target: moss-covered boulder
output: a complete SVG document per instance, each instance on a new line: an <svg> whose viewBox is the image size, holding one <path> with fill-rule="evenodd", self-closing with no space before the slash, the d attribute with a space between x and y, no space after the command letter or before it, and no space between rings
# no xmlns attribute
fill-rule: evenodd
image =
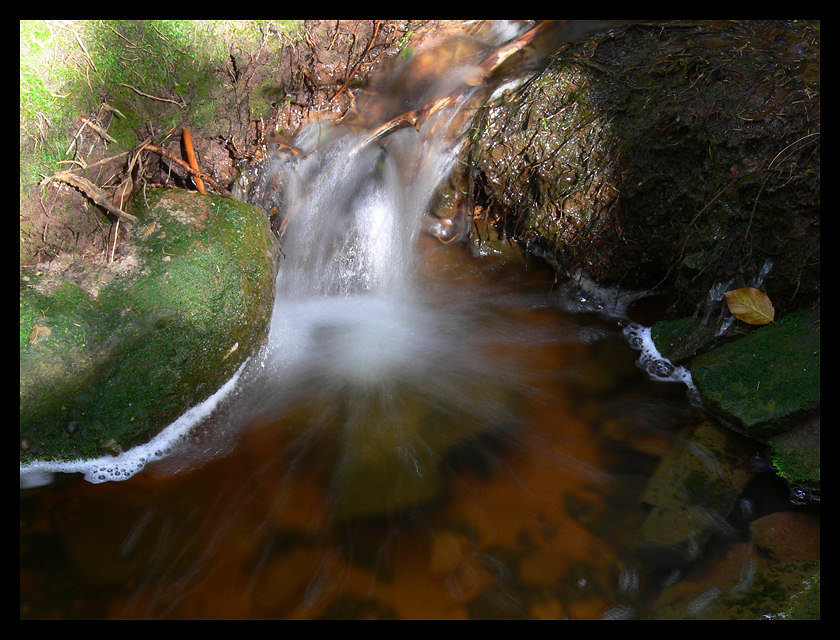
<svg viewBox="0 0 840 640"><path fill-rule="evenodd" d="M777 322L761 327L749 334L694 358L691 365L692 377L706 404L721 415L737 429L760 441L766 441L771 437L788 431L791 417L816 409L820 401L820 311L802 311L780 318Z"/></svg>
<svg viewBox="0 0 840 640"><path fill-rule="evenodd" d="M129 251L115 267L94 268L77 259L75 269L20 269L20 460L66 460L101 456L104 448L125 449L147 441L183 412L215 392L264 339L273 302L274 244L265 216L256 208L234 200L173 189L149 189L138 194L131 212L137 216Z"/></svg>

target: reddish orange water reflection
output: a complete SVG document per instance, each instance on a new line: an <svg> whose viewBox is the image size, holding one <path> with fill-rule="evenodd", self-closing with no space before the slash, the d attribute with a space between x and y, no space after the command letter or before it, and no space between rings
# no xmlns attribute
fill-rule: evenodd
<svg viewBox="0 0 840 640"><path fill-rule="evenodd" d="M481 464L463 464L449 476L446 493L439 503L406 517L355 527L333 527L319 453L300 453L277 424L250 424L230 454L174 476L166 463L119 484L90 485L78 479L21 495L21 618L143 618L218 619L353 617L393 617L405 619L454 619L506 617L593 619L624 601L616 576L627 566L626 537L643 515L635 500L652 465L670 446L669 424L631 434L605 437L611 406L638 397L684 406L680 389L665 394L633 370L634 353L612 338L612 351L579 340L542 342L515 355L534 375L522 410L523 424L504 441L482 448ZM432 250L426 267L440 279L459 272L457 286L549 291L552 277L544 271L506 268L491 260L477 261L465 270L462 253ZM590 324L602 331L614 330L596 320L571 317L549 306L509 309L520 327L571 335Z"/></svg>

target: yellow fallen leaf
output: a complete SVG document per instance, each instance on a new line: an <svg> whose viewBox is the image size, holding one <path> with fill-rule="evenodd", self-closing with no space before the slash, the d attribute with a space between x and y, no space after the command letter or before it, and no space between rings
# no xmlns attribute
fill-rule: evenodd
<svg viewBox="0 0 840 640"><path fill-rule="evenodd" d="M775 315L775 310L770 300L766 294L758 289L750 287L746 287L725 292L728 308L735 317L751 325L764 325L774 321Z"/></svg>

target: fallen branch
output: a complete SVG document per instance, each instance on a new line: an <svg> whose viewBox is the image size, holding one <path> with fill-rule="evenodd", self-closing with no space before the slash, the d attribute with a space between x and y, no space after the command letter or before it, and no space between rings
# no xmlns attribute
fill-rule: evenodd
<svg viewBox="0 0 840 640"><path fill-rule="evenodd" d="M478 67L478 72L467 79L465 83L469 86L475 86L480 84L489 77L514 55L533 43L558 26L555 21L543 21L522 35L497 49L486 58ZM434 99L421 108L408 111L377 127L363 142L358 148L364 147L396 130L411 126L419 130L425 121L434 114L443 109L462 100L463 96L460 90L454 94Z"/></svg>
<svg viewBox="0 0 840 640"><path fill-rule="evenodd" d="M104 208L115 215L120 220L130 223L134 223L138 220L136 217L123 211L113 204L105 193L101 189L85 178L69 172L70 171L64 171L58 173L47 179L49 181L56 181L65 183L75 187L81 191L96 204Z"/></svg>

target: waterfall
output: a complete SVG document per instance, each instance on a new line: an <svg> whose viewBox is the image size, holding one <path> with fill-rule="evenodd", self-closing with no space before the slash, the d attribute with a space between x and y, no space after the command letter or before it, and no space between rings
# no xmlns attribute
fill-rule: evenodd
<svg viewBox="0 0 840 640"><path fill-rule="evenodd" d="M365 133L313 125L293 142L301 153L275 168L283 174L270 180L282 184L286 209L275 304L266 347L260 357L259 377L251 381L247 405L252 414L282 426L288 406L304 416L303 438L336 451L331 483L335 512L341 517L366 516L410 507L436 497L441 483L439 468L447 454L477 437L510 426L514 420L511 406L513 379L502 359L487 352L487 333L494 331L492 315L478 311L475 298L454 293L443 300L427 291L417 279L418 238L434 197L452 172L457 153L451 127L468 125L455 106L435 112L420 129L402 128L372 142Z"/></svg>
<svg viewBox="0 0 840 640"><path fill-rule="evenodd" d="M363 517L412 507L437 497L442 481L440 470L447 456L475 439L510 427L516 421L514 401L518 379L509 362L486 346L510 341L514 333L478 302L476 296L462 291L432 292L418 278L418 239L433 200L452 172L458 152L458 141L470 121L462 108L468 96L479 89L468 82L482 56L499 43L490 42L475 48L462 64L447 64L444 72L414 88L412 108L422 107L460 87L459 99L424 114L422 127L401 128L371 138L370 128L315 124L293 140L298 153L292 158L269 155L256 182L256 194L273 195L275 184L284 208L284 228L273 312L266 343L220 392L182 416L150 442L115 457L31 467L26 480L41 485L52 472L82 472L91 483L128 479L154 461L163 472L176 473L230 452L240 432L256 422L295 432L293 437L327 451L333 467L327 472L335 513L340 517ZM387 103L369 105L371 113L392 113L405 107L399 84L406 76L397 74L398 86L376 91ZM248 195L249 188L240 186L235 193Z"/></svg>

